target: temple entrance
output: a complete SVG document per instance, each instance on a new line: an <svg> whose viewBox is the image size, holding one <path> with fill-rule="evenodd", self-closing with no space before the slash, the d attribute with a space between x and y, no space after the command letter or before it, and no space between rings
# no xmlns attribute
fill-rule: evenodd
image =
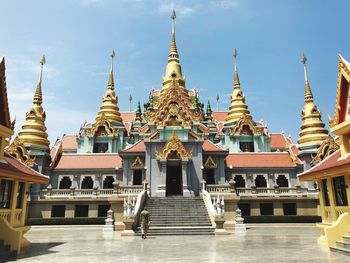
<svg viewBox="0 0 350 263"><path fill-rule="evenodd" d="M182 176L182 171L181 162L179 161L169 161L169 159L167 163L166 182L166 196L179 195L183 195Z"/></svg>

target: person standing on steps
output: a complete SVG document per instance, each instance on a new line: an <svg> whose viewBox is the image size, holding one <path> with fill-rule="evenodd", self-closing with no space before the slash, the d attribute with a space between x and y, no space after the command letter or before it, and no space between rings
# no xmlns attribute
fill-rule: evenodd
<svg viewBox="0 0 350 263"><path fill-rule="evenodd" d="M145 207L140 214L141 230L142 235L142 239L146 239L148 230L150 223L150 214Z"/></svg>

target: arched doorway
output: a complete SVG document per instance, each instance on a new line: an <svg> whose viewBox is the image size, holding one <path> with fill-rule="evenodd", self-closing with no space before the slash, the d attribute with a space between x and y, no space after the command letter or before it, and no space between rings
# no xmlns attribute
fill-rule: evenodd
<svg viewBox="0 0 350 263"><path fill-rule="evenodd" d="M173 151L169 154L167 161L166 178L166 196L181 195L183 195L183 191L182 172L181 161L180 157L177 152Z"/></svg>
<svg viewBox="0 0 350 263"><path fill-rule="evenodd" d="M276 181L278 186L281 187L289 187L288 179L287 179L285 175L278 175L278 177Z"/></svg>
<svg viewBox="0 0 350 263"><path fill-rule="evenodd" d="M267 187L267 182L264 176L262 175L257 175L256 180L255 178L255 183L256 187Z"/></svg>

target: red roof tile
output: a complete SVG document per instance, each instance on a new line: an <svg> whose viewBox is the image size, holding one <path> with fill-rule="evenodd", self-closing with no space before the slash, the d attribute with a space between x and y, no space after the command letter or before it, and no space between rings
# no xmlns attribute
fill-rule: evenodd
<svg viewBox="0 0 350 263"><path fill-rule="evenodd" d="M271 134L271 138L270 147L276 149L283 149L287 148L287 144L286 137L285 138L284 134L278 133L276 134Z"/></svg>
<svg viewBox="0 0 350 263"><path fill-rule="evenodd" d="M145 152L146 150L146 148L143 140L141 140L139 141L130 147L122 151L124 153L132 153Z"/></svg>
<svg viewBox="0 0 350 263"><path fill-rule="evenodd" d="M48 176L46 176L34 170L11 156L4 156L4 160L0 162L0 173L1 177L6 177L9 171L10 172L15 173L20 175L20 179L25 181L39 183L47 183L48 181Z"/></svg>
<svg viewBox="0 0 350 263"><path fill-rule="evenodd" d="M215 144L208 140L205 140L202 146L203 151L208 152L224 152L226 151L217 146Z"/></svg>
<svg viewBox="0 0 350 263"><path fill-rule="evenodd" d="M306 171L298 175L300 180L309 180L313 178L313 176L316 178L322 177L322 175L327 175L327 172L329 172L335 169L343 168L349 167L350 163L350 155L346 156L345 158L341 158L341 155L340 150L338 150L332 154L313 167Z"/></svg>
<svg viewBox="0 0 350 263"><path fill-rule="evenodd" d="M220 122L225 122L225 118L227 117L228 112L215 112L215 110L212 114L213 117L215 121Z"/></svg>
<svg viewBox="0 0 350 263"><path fill-rule="evenodd" d="M77 150L77 136L73 134L69 134L71 135L64 135L64 137L62 139L62 149L63 151L70 150Z"/></svg>
<svg viewBox="0 0 350 263"><path fill-rule="evenodd" d="M108 154L104 153L99 154L63 154L60 159L55 169L115 169L116 167L121 168L122 166L122 161L121 157L117 154Z"/></svg>
<svg viewBox="0 0 350 263"><path fill-rule="evenodd" d="M288 153L238 153L236 154L230 154L226 157L226 161L227 167L231 166L235 168L239 168L246 167L246 168L261 167L267 168L268 167L278 167L283 168L296 167Z"/></svg>

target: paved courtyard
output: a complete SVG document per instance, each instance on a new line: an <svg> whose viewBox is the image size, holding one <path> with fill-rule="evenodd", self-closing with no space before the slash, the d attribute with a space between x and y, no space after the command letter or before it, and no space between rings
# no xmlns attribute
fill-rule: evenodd
<svg viewBox="0 0 350 263"><path fill-rule="evenodd" d="M195 236L153 237L143 240L139 237L121 237L118 233L104 234L101 226L63 226L35 227L27 234L27 238L32 242L31 246L21 253L16 262L81 262L85 263L90 262L315 262L332 262L341 263L350 262L350 257L335 253L331 253L317 244L316 240L319 235L319 230L310 224L296 227L266 226L249 228L244 236L233 235L223 236Z"/></svg>

